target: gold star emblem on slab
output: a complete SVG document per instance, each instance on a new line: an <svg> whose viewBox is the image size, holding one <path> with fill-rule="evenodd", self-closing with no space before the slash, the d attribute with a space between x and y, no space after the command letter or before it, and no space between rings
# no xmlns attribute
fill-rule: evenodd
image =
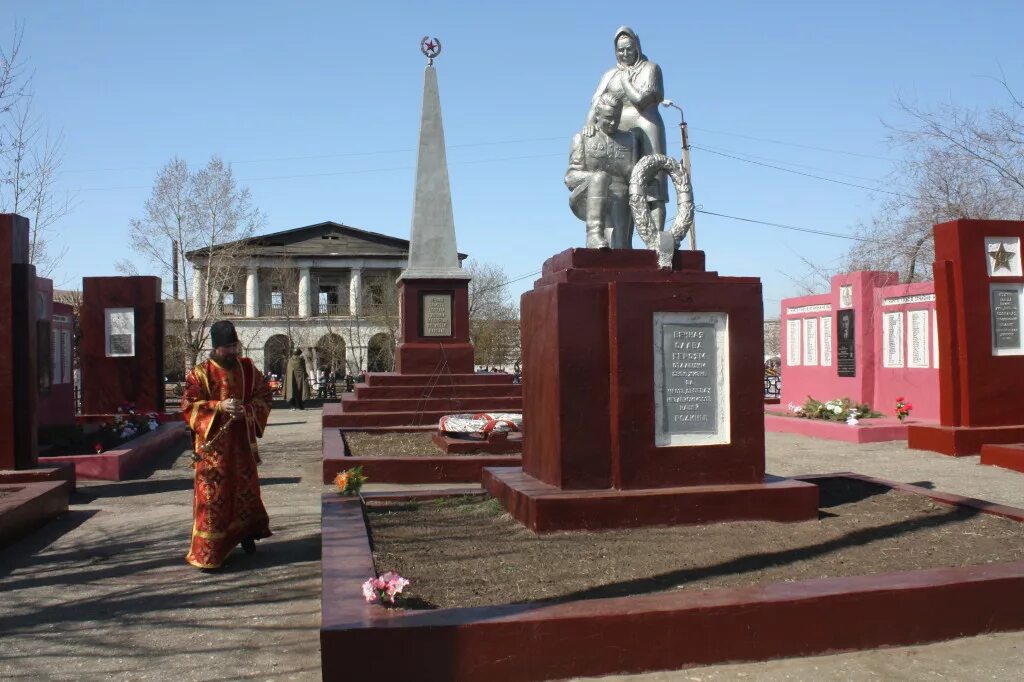
<svg viewBox="0 0 1024 682"><path fill-rule="evenodd" d="M989 256L994 259L993 266L993 272L1003 269L1008 271L1012 271L1011 263L1013 258L1016 254L1005 249L1005 244L1001 242L997 250L989 252Z"/></svg>

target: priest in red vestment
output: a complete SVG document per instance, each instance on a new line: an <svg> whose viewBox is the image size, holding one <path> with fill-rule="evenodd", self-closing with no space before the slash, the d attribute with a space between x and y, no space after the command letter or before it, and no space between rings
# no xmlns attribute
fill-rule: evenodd
<svg viewBox="0 0 1024 682"><path fill-rule="evenodd" d="M212 324L210 332L213 352L189 373L182 400L182 413L194 434L195 465L192 539L186 561L200 569L219 568L233 548L240 543L247 553L255 552L255 540L270 536L269 517L261 500L257 468L259 461L257 439L263 435L271 408L271 393L262 376L249 358L241 357L237 334L231 322L224 320Z"/></svg>

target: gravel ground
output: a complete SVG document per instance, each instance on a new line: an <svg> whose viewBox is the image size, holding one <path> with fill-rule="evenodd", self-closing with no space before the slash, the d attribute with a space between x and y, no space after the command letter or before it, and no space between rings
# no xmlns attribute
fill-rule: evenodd
<svg viewBox="0 0 1024 682"><path fill-rule="evenodd" d="M69 513L31 536L0 551L0 680L319 680L319 570L320 409L301 412L274 411L263 447L263 494L275 536L259 543L255 557L236 551L222 573L201 573L184 563L191 523L191 474L187 454L170 454L144 479L117 483L82 482ZM1011 633L969 638L931 645L739 665L725 665L607 679L639 681L756 679L761 680L1017 679L1024 666L1024 633ZM901 442L857 446L784 434L769 434L767 460L770 473L791 474L854 471L1024 507L1024 474L976 464L978 457L956 459L907 449ZM367 490L393 489L399 486L367 485Z"/></svg>

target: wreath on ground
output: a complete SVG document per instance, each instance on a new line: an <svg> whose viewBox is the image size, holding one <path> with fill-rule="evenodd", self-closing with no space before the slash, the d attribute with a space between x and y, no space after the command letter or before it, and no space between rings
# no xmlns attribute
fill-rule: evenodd
<svg viewBox="0 0 1024 682"><path fill-rule="evenodd" d="M477 413L475 414L462 414L444 415L439 421L438 428L441 433L469 434L477 433L485 435L494 432L520 432L522 427L522 413Z"/></svg>

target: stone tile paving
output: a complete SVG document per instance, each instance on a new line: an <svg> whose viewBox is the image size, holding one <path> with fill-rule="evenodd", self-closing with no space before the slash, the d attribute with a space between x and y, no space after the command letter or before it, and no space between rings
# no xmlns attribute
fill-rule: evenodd
<svg viewBox="0 0 1024 682"><path fill-rule="evenodd" d="M189 452L168 454L145 480L81 483L69 513L29 538L0 551L0 633L0 680L167 680L248 679L319 680L320 494L319 410L292 412L275 410L263 442L262 491L275 535L260 543L254 557L236 550L221 573L203 573L184 563L191 527L191 473Z"/></svg>
<svg viewBox="0 0 1024 682"><path fill-rule="evenodd" d="M263 492L276 536L260 543L257 555L250 557L237 550L222 573L201 573L184 563L191 523L191 472L187 453L170 453L146 479L116 483L83 482L68 514L27 539L0 551L0 680L166 680L248 679L319 680L319 577L320 410L303 411L275 410L264 442ZM962 639L939 644L760 663L724 665L604 679L663 680L943 679L1015 679L1024 665L1024 634L1012 633ZM767 470L782 475L850 470L1024 507L1024 474L978 465L976 457L958 459L906 449L904 442L858 445L818 440L790 434L768 434ZM370 484L367 489L400 488Z"/></svg>

